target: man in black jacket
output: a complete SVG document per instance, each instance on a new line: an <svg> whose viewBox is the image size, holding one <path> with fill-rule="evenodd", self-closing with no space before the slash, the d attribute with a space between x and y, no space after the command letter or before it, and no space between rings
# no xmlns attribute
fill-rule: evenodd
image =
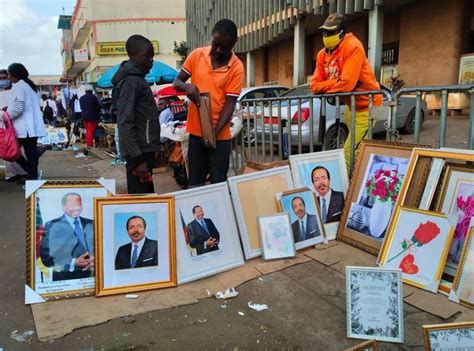
<svg viewBox="0 0 474 351"><path fill-rule="evenodd" d="M100 119L101 104L98 98L93 93L92 86L86 86L85 89L86 93L79 99L81 110L81 119L86 129L86 142L87 148L93 148L94 133Z"/></svg>
<svg viewBox="0 0 474 351"><path fill-rule="evenodd" d="M152 69L154 52L151 42L146 38L140 35L133 35L126 41L126 48L129 60L123 62L112 80L114 91L117 95L117 120L119 135L120 149L126 161L127 185L129 194L146 193L154 193L154 189L152 177L152 171L154 164L155 154L160 148L160 135L159 114L152 92L145 79L145 75Z"/></svg>

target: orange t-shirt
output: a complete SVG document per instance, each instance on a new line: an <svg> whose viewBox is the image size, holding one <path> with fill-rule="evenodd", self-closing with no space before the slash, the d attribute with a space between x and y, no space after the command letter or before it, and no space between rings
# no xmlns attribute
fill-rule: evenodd
<svg viewBox="0 0 474 351"><path fill-rule="evenodd" d="M321 49L317 55L316 66L310 85L312 92L317 94L321 93L354 92L361 91L380 90L380 86L366 57L362 43L351 33L347 33L337 48L332 53L327 53L325 48ZM369 97L366 95L356 96L356 111L368 111ZM374 95L373 102L374 106L380 106L383 100L382 95ZM341 100L350 108L351 104L350 97L341 97Z"/></svg>
<svg viewBox="0 0 474 351"><path fill-rule="evenodd" d="M186 73L191 76L191 82L199 88L200 93L210 93L211 101L211 105L214 127L217 125L218 119L225 102L226 96L238 97L241 91L244 77L244 68L242 63L234 53L228 63L228 64L215 70L212 67L211 56L211 46L194 49L187 58L182 66L182 70ZM188 110L187 119L187 131L191 134L202 137L199 113L199 108L193 103L191 103ZM221 130L217 137L218 140L231 140L230 125L226 124Z"/></svg>

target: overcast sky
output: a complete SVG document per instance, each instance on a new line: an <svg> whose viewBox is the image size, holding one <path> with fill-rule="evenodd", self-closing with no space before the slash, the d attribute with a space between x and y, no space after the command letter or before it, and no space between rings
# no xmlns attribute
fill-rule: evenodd
<svg viewBox="0 0 474 351"><path fill-rule="evenodd" d="M57 28L58 16L62 14L71 15L75 4L76 0L0 0L0 68L5 68L13 62L23 63L31 75L56 74L62 74L62 65L60 53L60 40L62 31Z"/></svg>

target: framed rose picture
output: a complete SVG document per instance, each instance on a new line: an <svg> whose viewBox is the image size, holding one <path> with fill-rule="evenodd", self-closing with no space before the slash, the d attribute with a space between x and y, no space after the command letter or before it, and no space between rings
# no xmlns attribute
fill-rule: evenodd
<svg viewBox="0 0 474 351"><path fill-rule="evenodd" d="M361 144L350 187L347 196L338 232L338 238L372 254L377 255L385 238L390 221L407 169L411 152L415 145L380 141L364 141Z"/></svg>
<svg viewBox="0 0 474 351"><path fill-rule="evenodd" d="M403 282L432 292L437 292L453 234L453 229L449 221L444 214L410 208L397 207L386 238L380 253L379 262L382 267L393 269L402 269Z"/></svg>
<svg viewBox="0 0 474 351"><path fill-rule="evenodd" d="M464 244L460 259L458 264L456 273L449 297L451 301L457 302L472 308L474 308L474 231L474 220L471 220L471 225L465 238Z"/></svg>
<svg viewBox="0 0 474 351"><path fill-rule="evenodd" d="M463 322L461 323L456 323L432 325L424 325L423 330L425 350L430 351L467 350L472 350L474 343L474 322Z"/></svg>
<svg viewBox="0 0 474 351"><path fill-rule="evenodd" d="M175 224L176 240L177 274L178 284L182 284L243 265L244 261L227 183L220 183L173 193L175 200L175 209L176 219Z"/></svg>
<svg viewBox="0 0 474 351"><path fill-rule="evenodd" d="M296 252L293 238L292 227L288 213L279 213L273 215L263 216L259 216L258 219L260 238L262 249L262 256L264 260L278 259L296 257Z"/></svg>
<svg viewBox="0 0 474 351"><path fill-rule="evenodd" d="M301 188L293 190L287 191L277 195L279 198L280 211L288 213L290 218L294 240L297 250L323 242L325 238L325 230L323 226L318 203L314 194L309 188Z"/></svg>
<svg viewBox="0 0 474 351"><path fill-rule="evenodd" d="M403 343L404 338L403 315L403 297L402 290L401 273L399 269L388 269L368 267L356 267L348 266L346 269L346 290L347 338L369 339L373 339L381 341Z"/></svg>
<svg viewBox="0 0 474 351"><path fill-rule="evenodd" d="M96 296L102 296L176 286L175 226L174 221L174 196L164 196L143 196L139 197L125 196L119 196L111 198L96 198L94 202L96 241Z"/></svg>
<svg viewBox="0 0 474 351"><path fill-rule="evenodd" d="M290 163L294 181L297 188L308 187L316 195L319 207L325 214L322 218L328 240L333 240L336 236L342 214L345 199L349 186L349 181L343 149L310 153L290 156Z"/></svg>
<svg viewBox="0 0 474 351"><path fill-rule="evenodd" d="M440 195L435 207L435 210L443 213L455 223L454 236L451 243L446 264L444 268L440 286L440 290L446 293L450 292L460 259L469 226L474 213L474 165L462 165L451 163L447 163L443 179L441 179L441 186Z"/></svg>
<svg viewBox="0 0 474 351"><path fill-rule="evenodd" d="M246 260L247 259L260 256L262 252L259 238L258 223L258 217L261 216L275 214L279 212L278 205L275 195L294 188L289 166L284 166L262 171L231 177L228 180L237 221Z"/></svg>
<svg viewBox="0 0 474 351"><path fill-rule="evenodd" d="M25 295L25 304L48 300L94 295L95 283L95 237L96 233L94 227L94 198L110 196L115 193L115 180L99 180L63 181L27 181L26 186L27 262L26 280L29 293ZM36 294L42 298L36 299Z"/></svg>

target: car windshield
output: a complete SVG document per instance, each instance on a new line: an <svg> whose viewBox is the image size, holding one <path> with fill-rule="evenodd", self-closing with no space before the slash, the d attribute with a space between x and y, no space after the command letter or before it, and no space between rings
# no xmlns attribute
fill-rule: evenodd
<svg viewBox="0 0 474 351"><path fill-rule="evenodd" d="M281 97L285 97L300 96L310 95L310 89L309 85L306 84L306 85L299 86L289 90L285 94L281 95Z"/></svg>

